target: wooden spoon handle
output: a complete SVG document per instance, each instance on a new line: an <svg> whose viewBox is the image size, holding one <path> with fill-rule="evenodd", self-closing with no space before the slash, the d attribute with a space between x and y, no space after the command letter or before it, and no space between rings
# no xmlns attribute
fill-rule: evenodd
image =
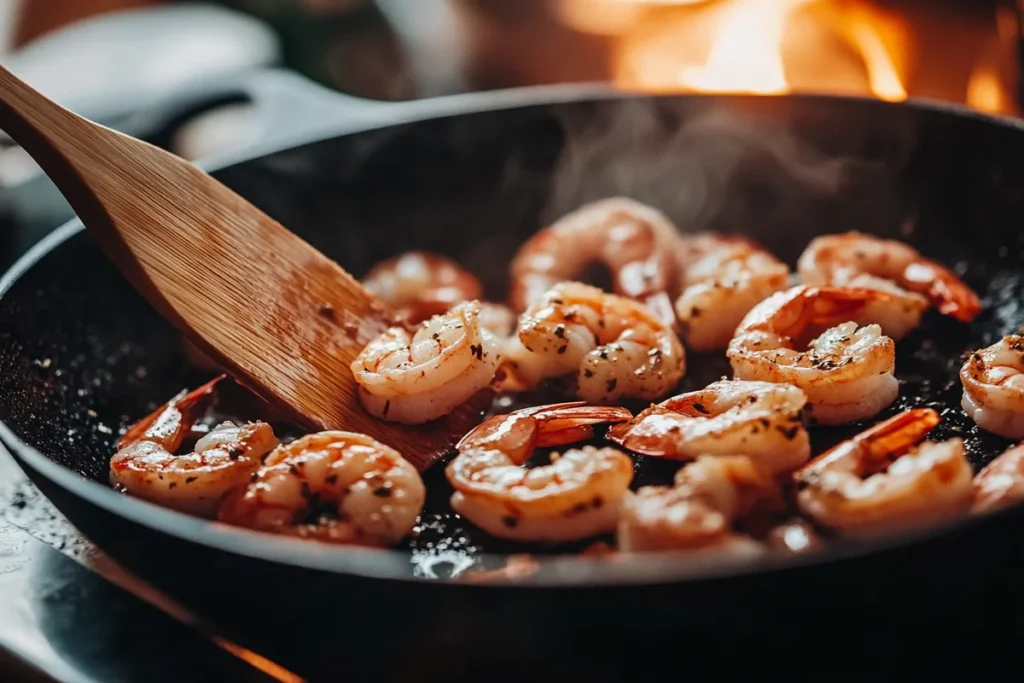
<svg viewBox="0 0 1024 683"><path fill-rule="evenodd" d="M241 197L188 162L154 146L87 121L58 106L0 67L0 125L41 165L118 268L158 312L207 355L231 372L236 379L301 423L316 429L343 429L366 433L400 450L421 469L429 465L478 420L488 396L471 401L445 417L415 428L386 423L361 410L350 364L368 342L395 322L391 310L365 290L349 273Z"/></svg>
<svg viewBox="0 0 1024 683"><path fill-rule="evenodd" d="M91 144L97 136L102 136L109 141L122 135L84 119L56 104L29 86L0 65L0 127L34 159L61 192L78 215L88 224L93 217L108 222L103 206L94 195L78 165L80 159L91 151Z"/></svg>

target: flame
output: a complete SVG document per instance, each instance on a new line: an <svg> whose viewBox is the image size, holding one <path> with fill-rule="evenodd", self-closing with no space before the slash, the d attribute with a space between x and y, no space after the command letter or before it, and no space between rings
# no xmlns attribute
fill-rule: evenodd
<svg viewBox="0 0 1024 683"><path fill-rule="evenodd" d="M910 38L905 24L862 0L723 0L675 8L674 12L651 10L647 22L634 15L633 28L624 38L616 64L618 85L648 89L761 94L783 94L797 90L870 95L895 102L906 98L905 76ZM613 5L627 0L602 0Z"/></svg>
<svg viewBox="0 0 1024 683"><path fill-rule="evenodd" d="M891 56L873 24L862 15L855 15L846 27L851 41L859 50L865 63L870 91L879 98L890 101L902 101L908 97Z"/></svg>
<svg viewBox="0 0 1024 683"><path fill-rule="evenodd" d="M1017 114L1016 109L1006 88L1001 69L998 39L993 39L981 49L967 84L965 102L968 106L983 112L995 114Z"/></svg>
<svg viewBox="0 0 1024 683"><path fill-rule="evenodd" d="M782 59L781 48L789 13L811 0L737 0L728 11L719 28L707 62L702 66L684 68L680 75L680 84L704 92L744 92L760 94L788 93L789 88Z"/></svg>

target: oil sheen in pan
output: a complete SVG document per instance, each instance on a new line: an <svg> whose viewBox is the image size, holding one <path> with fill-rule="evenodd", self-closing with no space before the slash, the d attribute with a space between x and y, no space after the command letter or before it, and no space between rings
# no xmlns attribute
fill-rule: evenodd
<svg viewBox="0 0 1024 683"><path fill-rule="evenodd" d="M941 413L942 422L929 437L935 440L961 436L976 470L1007 447L1010 442L978 430L960 409L961 387L957 374L967 352L990 344L1006 334L1020 330L1024 322L1024 275L1014 267L1000 269L998 261L985 268L973 268L966 279L982 293L985 309L973 323L965 325L929 310L920 327L898 344L896 373L901 385L898 401L870 422L831 428L814 427L810 430L815 454L862 430L865 426L912 407L932 407ZM570 553L594 548L607 538L555 546L515 543L492 538L453 513L447 503L452 491L444 475L445 460L424 475L429 497L414 535L404 544L416 572L424 577L453 576L478 567L481 554ZM688 353L688 371L678 391L695 390L732 373L723 353ZM634 487L669 482L680 463L645 457L636 457ZM501 413L529 404L552 403L565 398L555 395L535 395L497 402L495 409ZM221 403L228 411L248 419L269 417L253 410L251 405L236 411L237 401L229 398ZM195 378L195 385L209 378L210 371L194 369L181 375ZM546 462L551 450L540 449L533 462ZM275 425L283 439L297 435L282 425ZM123 416L122 430L140 416ZM110 435L96 435L106 441ZM144 365L136 371L145 373ZM632 410L643 406L629 405Z"/></svg>
<svg viewBox="0 0 1024 683"><path fill-rule="evenodd" d="M992 343L1004 335L1019 330L1024 323L1024 277L1019 271L994 271L984 277L989 286L983 292L984 310L972 324L964 325L930 310L926 315L921 326L897 345L896 374L900 381L900 396L894 404L872 420L840 427L811 427L813 453L818 453L857 433L869 425L911 408L930 407L940 412L943 422L928 436L935 441L956 437L964 439L969 457L976 472L1011 442L979 430L960 408L962 388L957 374L968 352ZM429 497L417 533L408 543L417 569L429 575L457 573L475 564L474 555L485 551L492 553L561 553L585 550L606 539L593 539L577 544L553 546L527 545L494 539L464 522L447 507L451 489L443 473L443 465L437 465L424 475ZM679 388L679 392L697 389L732 373L723 353L688 353L688 371ZM634 455L636 464L633 487L669 483L680 463ZM529 398L531 404L561 400L557 396ZM551 450L542 450L533 462L545 462ZM519 402L502 406L502 412L521 407Z"/></svg>

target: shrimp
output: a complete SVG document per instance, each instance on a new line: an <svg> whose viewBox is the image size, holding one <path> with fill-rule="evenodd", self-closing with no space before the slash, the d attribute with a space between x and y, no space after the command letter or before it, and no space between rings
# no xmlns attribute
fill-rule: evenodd
<svg viewBox="0 0 1024 683"><path fill-rule="evenodd" d="M678 471L672 487L658 486L642 487L623 504L617 534L620 551L634 552L676 550L725 552L752 555L763 553L763 545L750 537L734 532L733 522L764 498L777 496L777 489L770 478L745 456L703 456Z"/></svg>
<svg viewBox="0 0 1024 683"><path fill-rule="evenodd" d="M684 257L683 284L684 290L674 304L684 343L695 350L711 350L725 348L742 318L754 306L772 294L787 287L790 275L789 268L762 247L745 237L707 234L682 238L684 243L693 242L694 246L688 247L688 255Z"/></svg>
<svg viewBox="0 0 1024 683"><path fill-rule="evenodd" d="M198 440L192 452L181 455L174 454L188 435L197 418L205 411L213 395L215 386L223 379L223 375L190 392L183 391L128 430L118 443L117 450L110 463L111 483L133 496L173 509L206 517L212 516L223 497L231 490L245 483L260 465L261 459L278 444L272 429L267 423L257 422L240 426L229 422L220 423Z"/></svg>
<svg viewBox="0 0 1024 683"><path fill-rule="evenodd" d="M966 457L962 440L956 438L943 442L920 442L941 420L935 410L921 408L908 411L887 420L838 445L809 463L793 475L797 490L797 503L801 511L820 525L849 536L867 535L885 531L898 531L952 519L968 512L974 495L971 467Z"/></svg>
<svg viewBox="0 0 1024 683"><path fill-rule="evenodd" d="M519 249L511 264L511 302L514 309L521 312L541 300L549 289L560 282L577 279L589 263L602 262L611 272L615 293L644 302L663 324L674 324L675 318L668 293L675 288L677 276L675 261L677 230L668 218L655 209L627 198L615 197L588 204L565 216L554 224L538 232Z"/></svg>
<svg viewBox="0 0 1024 683"><path fill-rule="evenodd" d="M410 251L379 263L361 281L368 291L395 309L396 314L411 324L419 324L436 315L442 315L459 303L483 298L483 286L478 279L452 259L431 252ZM504 304L480 300L480 325L500 337L510 336L515 323L515 314Z"/></svg>
<svg viewBox="0 0 1024 683"><path fill-rule="evenodd" d="M878 324L858 328L855 322L845 322L871 304L886 298L887 294L873 290L799 286L770 297L750 311L739 326L727 352L736 378L793 384L805 393L811 406L812 420L822 424L839 424L871 417L893 402L898 394L898 383L895 377L895 343L883 335ZM821 335L809 342L806 351L797 351L798 341L822 330Z"/></svg>
<svg viewBox="0 0 1024 683"><path fill-rule="evenodd" d="M916 326L929 303L936 306L940 312L963 322L971 322L981 310L981 303L976 294L952 271L938 263L925 257L904 242L883 239L857 232L823 236L813 239L798 260L798 271L804 283L810 285L826 285L875 289L886 292L896 297L904 311L903 315L884 321L878 320L886 335L898 340Z"/></svg>
<svg viewBox="0 0 1024 683"><path fill-rule="evenodd" d="M218 518L221 522L262 531L334 543L385 547L394 545L410 533L424 505L427 490L417 470L395 450L365 435L342 431L325 431L308 435L275 449L266 459L249 484L231 495L220 508Z"/></svg>
<svg viewBox="0 0 1024 683"><path fill-rule="evenodd" d="M1018 503L1024 500L1024 442L1010 448L982 469L974 478L974 498L972 512L988 512L1004 508Z"/></svg>
<svg viewBox="0 0 1024 683"><path fill-rule="evenodd" d="M789 471L806 462L810 456L809 437L803 423L803 410L808 400L803 391L791 385L752 381L722 380L703 389L674 397L643 411L634 420L613 426L607 437L625 448L645 455L691 460L701 455L725 455L744 454L766 471L772 473Z"/></svg>
<svg viewBox="0 0 1024 683"><path fill-rule="evenodd" d="M685 353L676 333L636 301L604 292L597 288L574 282L566 282L555 286L520 317L517 333L506 346L507 369L526 388L536 387L547 378L568 378L575 381L575 394L581 399L593 402L608 402L628 397L652 400L664 395L674 388L685 372Z"/></svg>
<svg viewBox="0 0 1024 683"><path fill-rule="evenodd" d="M490 384L496 372L500 356L498 339L480 324L481 304L474 301L457 305L445 314L436 316L425 322L413 334L401 327L394 327L369 343L350 366L359 387L359 396L365 410L386 420L409 424L419 424L445 415Z"/></svg>
<svg viewBox="0 0 1024 683"><path fill-rule="evenodd" d="M961 406L967 414L981 429L1009 439L1024 439L1024 335L1009 335L992 345L971 354L960 370L960 377L963 388Z"/></svg>
<svg viewBox="0 0 1024 683"><path fill-rule="evenodd" d="M480 326L489 332L500 340L508 339L514 333L517 322L517 317L509 307L502 304L484 301L480 303L481 308L479 318Z"/></svg>
<svg viewBox="0 0 1024 683"><path fill-rule="evenodd" d="M429 252L410 251L376 264L361 282L369 292L396 309L396 313L413 324L418 324L436 315L444 314L454 306L465 301L478 300L483 296L483 287L478 279L449 258Z"/></svg>
<svg viewBox="0 0 1024 683"><path fill-rule="evenodd" d="M507 539L557 542L581 539L614 530L618 517L620 503L627 492L633 475L633 464L628 456L613 448L582 447L551 455L551 464L526 469L524 465L538 447L568 445L593 437L593 425L627 420L632 416L625 408L585 405L582 401L529 408L491 417L462 438L456 447L458 454L446 469L446 475L454 490L450 503L456 512L494 536Z"/></svg>

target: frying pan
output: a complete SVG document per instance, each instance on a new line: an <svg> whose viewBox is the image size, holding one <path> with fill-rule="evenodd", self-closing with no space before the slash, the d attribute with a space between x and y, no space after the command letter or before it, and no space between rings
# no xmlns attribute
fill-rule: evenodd
<svg viewBox="0 0 1024 683"><path fill-rule="evenodd" d="M425 476L433 494L419 537L407 548L387 552L327 546L226 528L119 495L104 483L117 432L181 389L210 377L184 360L180 339L112 268L75 221L53 233L12 268L0 285L0 437L34 482L81 531L115 559L213 620L228 636L296 671L337 671L337 676L369 675L375 680L549 679L638 680L666 671L785 668L791 678L817 657L839 656L843 672L878 671L878 656L925 665L910 643L926 645L944 667L962 655L982 669L1020 630L1023 508L869 542L835 544L821 554L773 557L755 564L708 556L576 557L538 551L534 572L489 574L522 550L477 535L445 511L446 485L439 466ZM1024 133L1020 124L944 105L819 96L638 96L574 86L485 93L394 105L349 102L278 71L217 95L247 95L274 104L260 146L208 163L210 172L359 276L380 259L410 248L451 254L480 277L490 297L503 297L508 259L529 233L584 202L619 193L659 207L685 231L710 229L750 234L791 264L814 235L855 229L904 240L957 269L984 298L986 310L968 326L933 313L897 350L901 397L882 417L913 406L936 406L944 420L931 438L963 437L974 465L981 467L1010 444L977 430L960 411L958 371L964 351L989 344L1024 323ZM721 354L690 354L687 389L730 372ZM666 463L640 459L636 482L666 477ZM814 431L818 451L864 427ZM190 93L164 114L167 124L211 93Z"/></svg>

